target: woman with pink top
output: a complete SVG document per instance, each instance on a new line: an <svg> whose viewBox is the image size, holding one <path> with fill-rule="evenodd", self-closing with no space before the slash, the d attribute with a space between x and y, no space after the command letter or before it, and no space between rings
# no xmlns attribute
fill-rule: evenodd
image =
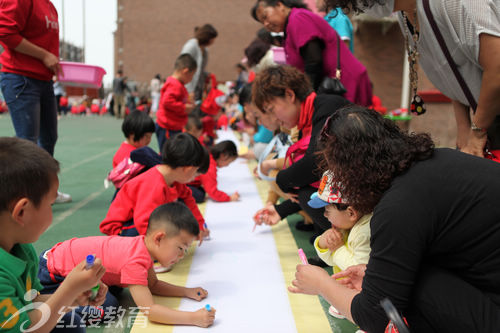
<svg viewBox="0 0 500 333"><path fill-rule="evenodd" d="M272 32L285 32L284 47L287 64L297 68L307 74L316 92L326 77L335 78L339 53L340 57L341 81L347 91L343 97L356 104L367 106L371 105L372 93L371 83L365 67L356 59L343 42L338 43L339 35L322 17L308 10L305 4L297 0L257 0L251 12L253 18L263 24L266 29Z"/></svg>

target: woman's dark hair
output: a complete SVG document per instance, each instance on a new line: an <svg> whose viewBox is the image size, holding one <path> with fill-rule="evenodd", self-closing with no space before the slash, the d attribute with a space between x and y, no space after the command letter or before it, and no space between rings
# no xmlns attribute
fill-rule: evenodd
<svg viewBox="0 0 500 333"><path fill-rule="evenodd" d="M261 2L264 6L269 7L269 6L274 7L278 5L278 3L282 3L285 6L291 8L298 8L309 9L307 5L301 0L257 0L251 10L251 15L256 21L260 22L257 18L257 17L256 13L258 8L261 4Z"/></svg>
<svg viewBox="0 0 500 333"><path fill-rule="evenodd" d="M195 37L198 41L199 46L205 46L209 44L211 40L217 37L218 33L216 29L210 24L206 24L201 27L196 27L195 30Z"/></svg>
<svg viewBox="0 0 500 333"><path fill-rule="evenodd" d="M155 125L153 120L144 112L136 110L130 113L124 120L122 124L122 132L126 138L133 134L133 141L136 142L142 139L146 133L155 133Z"/></svg>
<svg viewBox="0 0 500 333"><path fill-rule="evenodd" d="M237 157L238 155L237 148L233 141L229 140L225 140L218 143L210 148L210 152L214 159L216 160L222 155L224 155L228 157Z"/></svg>
<svg viewBox="0 0 500 333"><path fill-rule="evenodd" d="M386 0L324 0L327 8L335 8L340 7L345 13L349 13L351 9L356 13L360 13L364 12L363 8L370 8L374 5L382 5L386 3Z"/></svg>
<svg viewBox="0 0 500 333"><path fill-rule="evenodd" d="M12 205L18 200L22 198L27 198L38 208L44 196L46 196L57 179L57 174L59 171L59 163L49 153L32 142L27 140L13 137L1 137L0 142L0 213L12 209Z"/></svg>
<svg viewBox="0 0 500 333"><path fill-rule="evenodd" d="M199 116L191 114L189 114L188 117L187 124L186 122L185 129L188 131L192 131L190 130L197 128L195 129L199 130L203 129L203 125Z"/></svg>
<svg viewBox="0 0 500 333"><path fill-rule="evenodd" d="M390 186L394 178L404 173L416 162L426 160L432 157L434 150L434 143L428 134L406 134L392 121L384 118L377 112L360 106L350 105L335 111L326 122L319 138L321 162L320 166L323 170L328 169L332 171L336 181L339 185L342 195L351 206L363 214L371 213L384 193Z"/></svg>
<svg viewBox="0 0 500 333"><path fill-rule="evenodd" d="M244 51L246 58L247 56L248 66L251 67L257 65L267 53L271 46L270 43L268 43L259 38L254 39Z"/></svg>
<svg viewBox="0 0 500 333"><path fill-rule="evenodd" d="M162 163L165 164L174 169L179 167L190 166L199 167L198 172L205 173L208 169L207 159L209 161L208 152L194 136L186 133L180 133L169 139L165 142L162 152Z"/></svg>
<svg viewBox="0 0 500 333"><path fill-rule="evenodd" d="M305 101L307 97L313 90L309 80L306 75L294 67L288 66L273 66L264 69L258 74L253 82L252 93L253 100L256 106L263 112L265 112L263 105L277 97L283 98L287 89L292 90L300 102Z"/></svg>
<svg viewBox="0 0 500 333"><path fill-rule="evenodd" d="M247 83L243 85L238 92L238 98L239 104L243 106L246 104L251 103L252 99L252 83Z"/></svg>

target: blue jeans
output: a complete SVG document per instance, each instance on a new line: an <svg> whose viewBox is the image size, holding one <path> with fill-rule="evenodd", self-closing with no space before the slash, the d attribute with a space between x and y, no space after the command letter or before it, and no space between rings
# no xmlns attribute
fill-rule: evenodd
<svg viewBox="0 0 500 333"><path fill-rule="evenodd" d="M132 219L128 221L127 221L123 224L122 229L119 235L121 236L128 237L132 237L139 236L139 234L136 228L135 228L133 219Z"/></svg>
<svg viewBox="0 0 500 333"><path fill-rule="evenodd" d="M69 332L74 326L85 327L87 322L100 321L106 318L112 317L113 309L116 309L119 305L119 303L115 296L108 291L106 295L106 300L100 307L88 306L81 306L68 313L58 322L59 329L52 332ZM47 260L45 256L46 251L42 251L42 253L39 257L39 262L38 277L44 289L39 292L42 294L52 294L56 291L60 284L64 281L65 277L50 273L47 267Z"/></svg>
<svg viewBox="0 0 500 333"><path fill-rule="evenodd" d="M16 134L17 137L29 140L36 143L53 156L55 144L57 140L57 103L54 94L52 81L43 81L16 74L3 72L1 75L1 87L4 97L9 109Z"/></svg>
<svg viewBox="0 0 500 333"><path fill-rule="evenodd" d="M166 132L167 130L156 123L155 126L155 131L157 138L160 155L162 152L163 146L166 140Z"/></svg>

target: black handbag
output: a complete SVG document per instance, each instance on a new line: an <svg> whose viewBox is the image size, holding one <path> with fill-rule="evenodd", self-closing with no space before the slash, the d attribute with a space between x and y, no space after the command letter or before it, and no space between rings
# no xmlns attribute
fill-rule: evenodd
<svg viewBox="0 0 500 333"><path fill-rule="evenodd" d="M343 96L347 91L344 86L340 81L341 77L340 52L340 36L337 36L337 61L336 74L334 78L326 76L321 83L317 91L318 94L330 94L339 95Z"/></svg>

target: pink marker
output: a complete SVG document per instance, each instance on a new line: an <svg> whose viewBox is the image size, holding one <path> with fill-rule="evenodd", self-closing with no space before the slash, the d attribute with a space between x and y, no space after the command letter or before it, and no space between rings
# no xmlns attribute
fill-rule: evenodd
<svg viewBox="0 0 500 333"><path fill-rule="evenodd" d="M299 250L298 248L298 253L301 260L304 265L307 265L308 263L307 257L306 256L302 248L300 248Z"/></svg>

